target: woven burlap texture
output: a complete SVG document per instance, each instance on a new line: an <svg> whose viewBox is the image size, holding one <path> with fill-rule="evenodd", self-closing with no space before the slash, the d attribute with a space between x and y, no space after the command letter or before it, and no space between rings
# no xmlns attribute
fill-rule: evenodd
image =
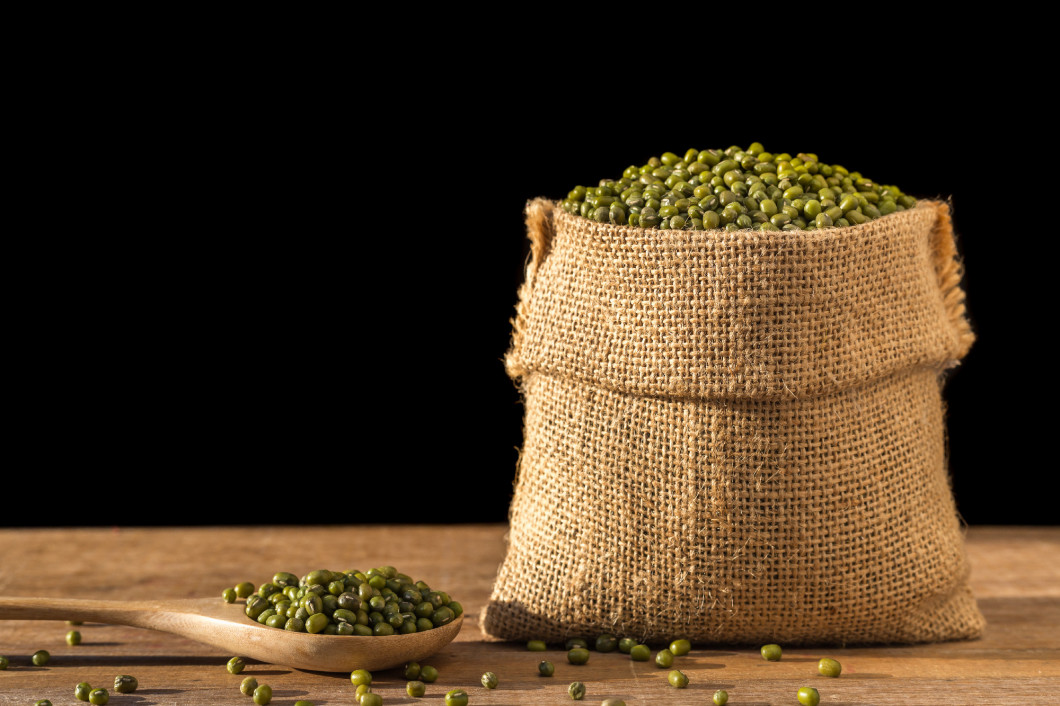
<svg viewBox="0 0 1060 706"><path fill-rule="evenodd" d="M963 532L949 482L943 397L944 373L965 355L975 338L967 319L948 204L934 201L857 226L805 232L661 231L592 223L539 198L526 205L531 250L505 366L524 397L524 435L511 507L507 550L480 621L484 633L507 640L553 639L609 633L655 642L683 636L700 643L743 644L911 643L977 637L985 625L969 587Z"/></svg>

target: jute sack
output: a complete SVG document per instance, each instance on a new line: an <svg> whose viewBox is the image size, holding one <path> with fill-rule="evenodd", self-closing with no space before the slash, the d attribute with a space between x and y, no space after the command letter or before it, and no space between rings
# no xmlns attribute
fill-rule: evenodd
<svg viewBox="0 0 1060 706"><path fill-rule="evenodd" d="M702 643L754 644L911 643L977 637L985 625L969 587L962 529L949 484L942 386L945 372L964 356L975 338L967 320L948 205L930 201L858 226L803 232L666 231L597 224L539 198L526 206L531 252L505 363L525 402L524 437L510 512L506 554L480 621L485 633L507 640L553 639L609 633L650 641L684 637Z"/></svg>

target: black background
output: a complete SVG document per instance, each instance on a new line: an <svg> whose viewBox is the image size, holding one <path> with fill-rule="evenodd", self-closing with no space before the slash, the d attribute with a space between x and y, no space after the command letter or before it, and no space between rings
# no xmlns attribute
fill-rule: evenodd
<svg viewBox="0 0 1060 706"><path fill-rule="evenodd" d="M693 63L653 61L643 74L605 55L541 56L564 41L526 35L506 41L433 45L416 54L413 68L395 68L379 50L352 53L325 75L291 71L280 57L253 66L234 61L186 86L168 64L162 91L120 76L81 95L101 112L86 129L57 139L66 169L47 173L53 184L75 177L85 185L40 216L50 225L65 226L61 238L43 228L26 256L7 265L22 282L10 307L9 449L4 524L10 526L505 521L521 436L521 406L502 364L527 250L521 209L534 196L561 198L574 184L589 183L662 152L760 142L770 151L808 151L921 197L951 198L977 344L947 382L950 468L959 513L970 524L1046 524L1058 517L1042 484L1048 477L1053 363L1045 352L1052 319L1043 315L1052 235L1035 227L1027 205L1053 210L1050 125L1020 101L1022 83L989 79L1006 66L975 51L976 38L958 39L936 58L873 60L871 51L818 65L809 59L759 70L714 62L706 74ZM1042 191L1015 198L1005 193L1040 178ZM113 123L113 105L137 107Z"/></svg>

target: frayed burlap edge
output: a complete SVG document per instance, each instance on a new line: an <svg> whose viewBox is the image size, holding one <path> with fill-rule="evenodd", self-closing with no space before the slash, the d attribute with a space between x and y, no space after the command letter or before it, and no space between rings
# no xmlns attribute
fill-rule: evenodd
<svg viewBox="0 0 1060 706"><path fill-rule="evenodd" d="M967 315L966 302L966 295L961 284L963 276L963 264L959 259L952 222L951 205L947 202L928 202L934 206L937 216L936 224L932 234L932 247L935 267L944 304L950 323L956 334L958 346L957 354L950 364L955 365L968 353L976 338Z"/></svg>
<svg viewBox="0 0 1060 706"><path fill-rule="evenodd" d="M516 316L510 320L512 327L511 345L504 359L507 373L512 380L519 380L528 372L516 353L521 347L532 296L534 280L538 268L546 256L550 245L553 233L552 212L555 207L553 202L543 198L537 198L527 202L524 213L528 238L530 242L530 251L523 281L518 293L518 302L516 306Z"/></svg>

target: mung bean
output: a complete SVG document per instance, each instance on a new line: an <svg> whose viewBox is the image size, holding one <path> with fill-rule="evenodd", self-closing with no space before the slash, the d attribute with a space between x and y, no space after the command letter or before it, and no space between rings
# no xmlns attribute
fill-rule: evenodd
<svg viewBox="0 0 1060 706"><path fill-rule="evenodd" d="M676 657L687 655L691 649L691 644L689 640L685 639L677 639L672 641L669 647L670 652Z"/></svg>
<svg viewBox="0 0 1060 706"><path fill-rule="evenodd" d="M835 678L840 676L842 669L840 662L831 658L822 658L818 664L818 671L823 676Z"/></svg>
<svg viewBox="0 0 1060 706"><path fill-rule="evenodd" d="M761 647L760 652L763 659L769 661L779 661L782 656L782 648L776 644L768 644Z"/></svg>
<svg viewBox="0 0 1060 706"><path fill-rule="evenodd" d="M272 696L272 689L269 685L261 684L253 692L252 696L254 703L258 706L263 706L271 702Z"/></svg>
<svg viewBox="0 0 1060 706"><path fill-rule="evenodd" d="M444 700L445 706L467 706L468 702L468 695L465 690L458 688L447 692Z"/></svg>
<svg viewBox="0 0 1060 706"><path fill-rule="evenodd" d="M114 690L120 693L133 693L138 687L138 681L135 677L128 675L119 675L115 677L114 684Z"/></svg>

